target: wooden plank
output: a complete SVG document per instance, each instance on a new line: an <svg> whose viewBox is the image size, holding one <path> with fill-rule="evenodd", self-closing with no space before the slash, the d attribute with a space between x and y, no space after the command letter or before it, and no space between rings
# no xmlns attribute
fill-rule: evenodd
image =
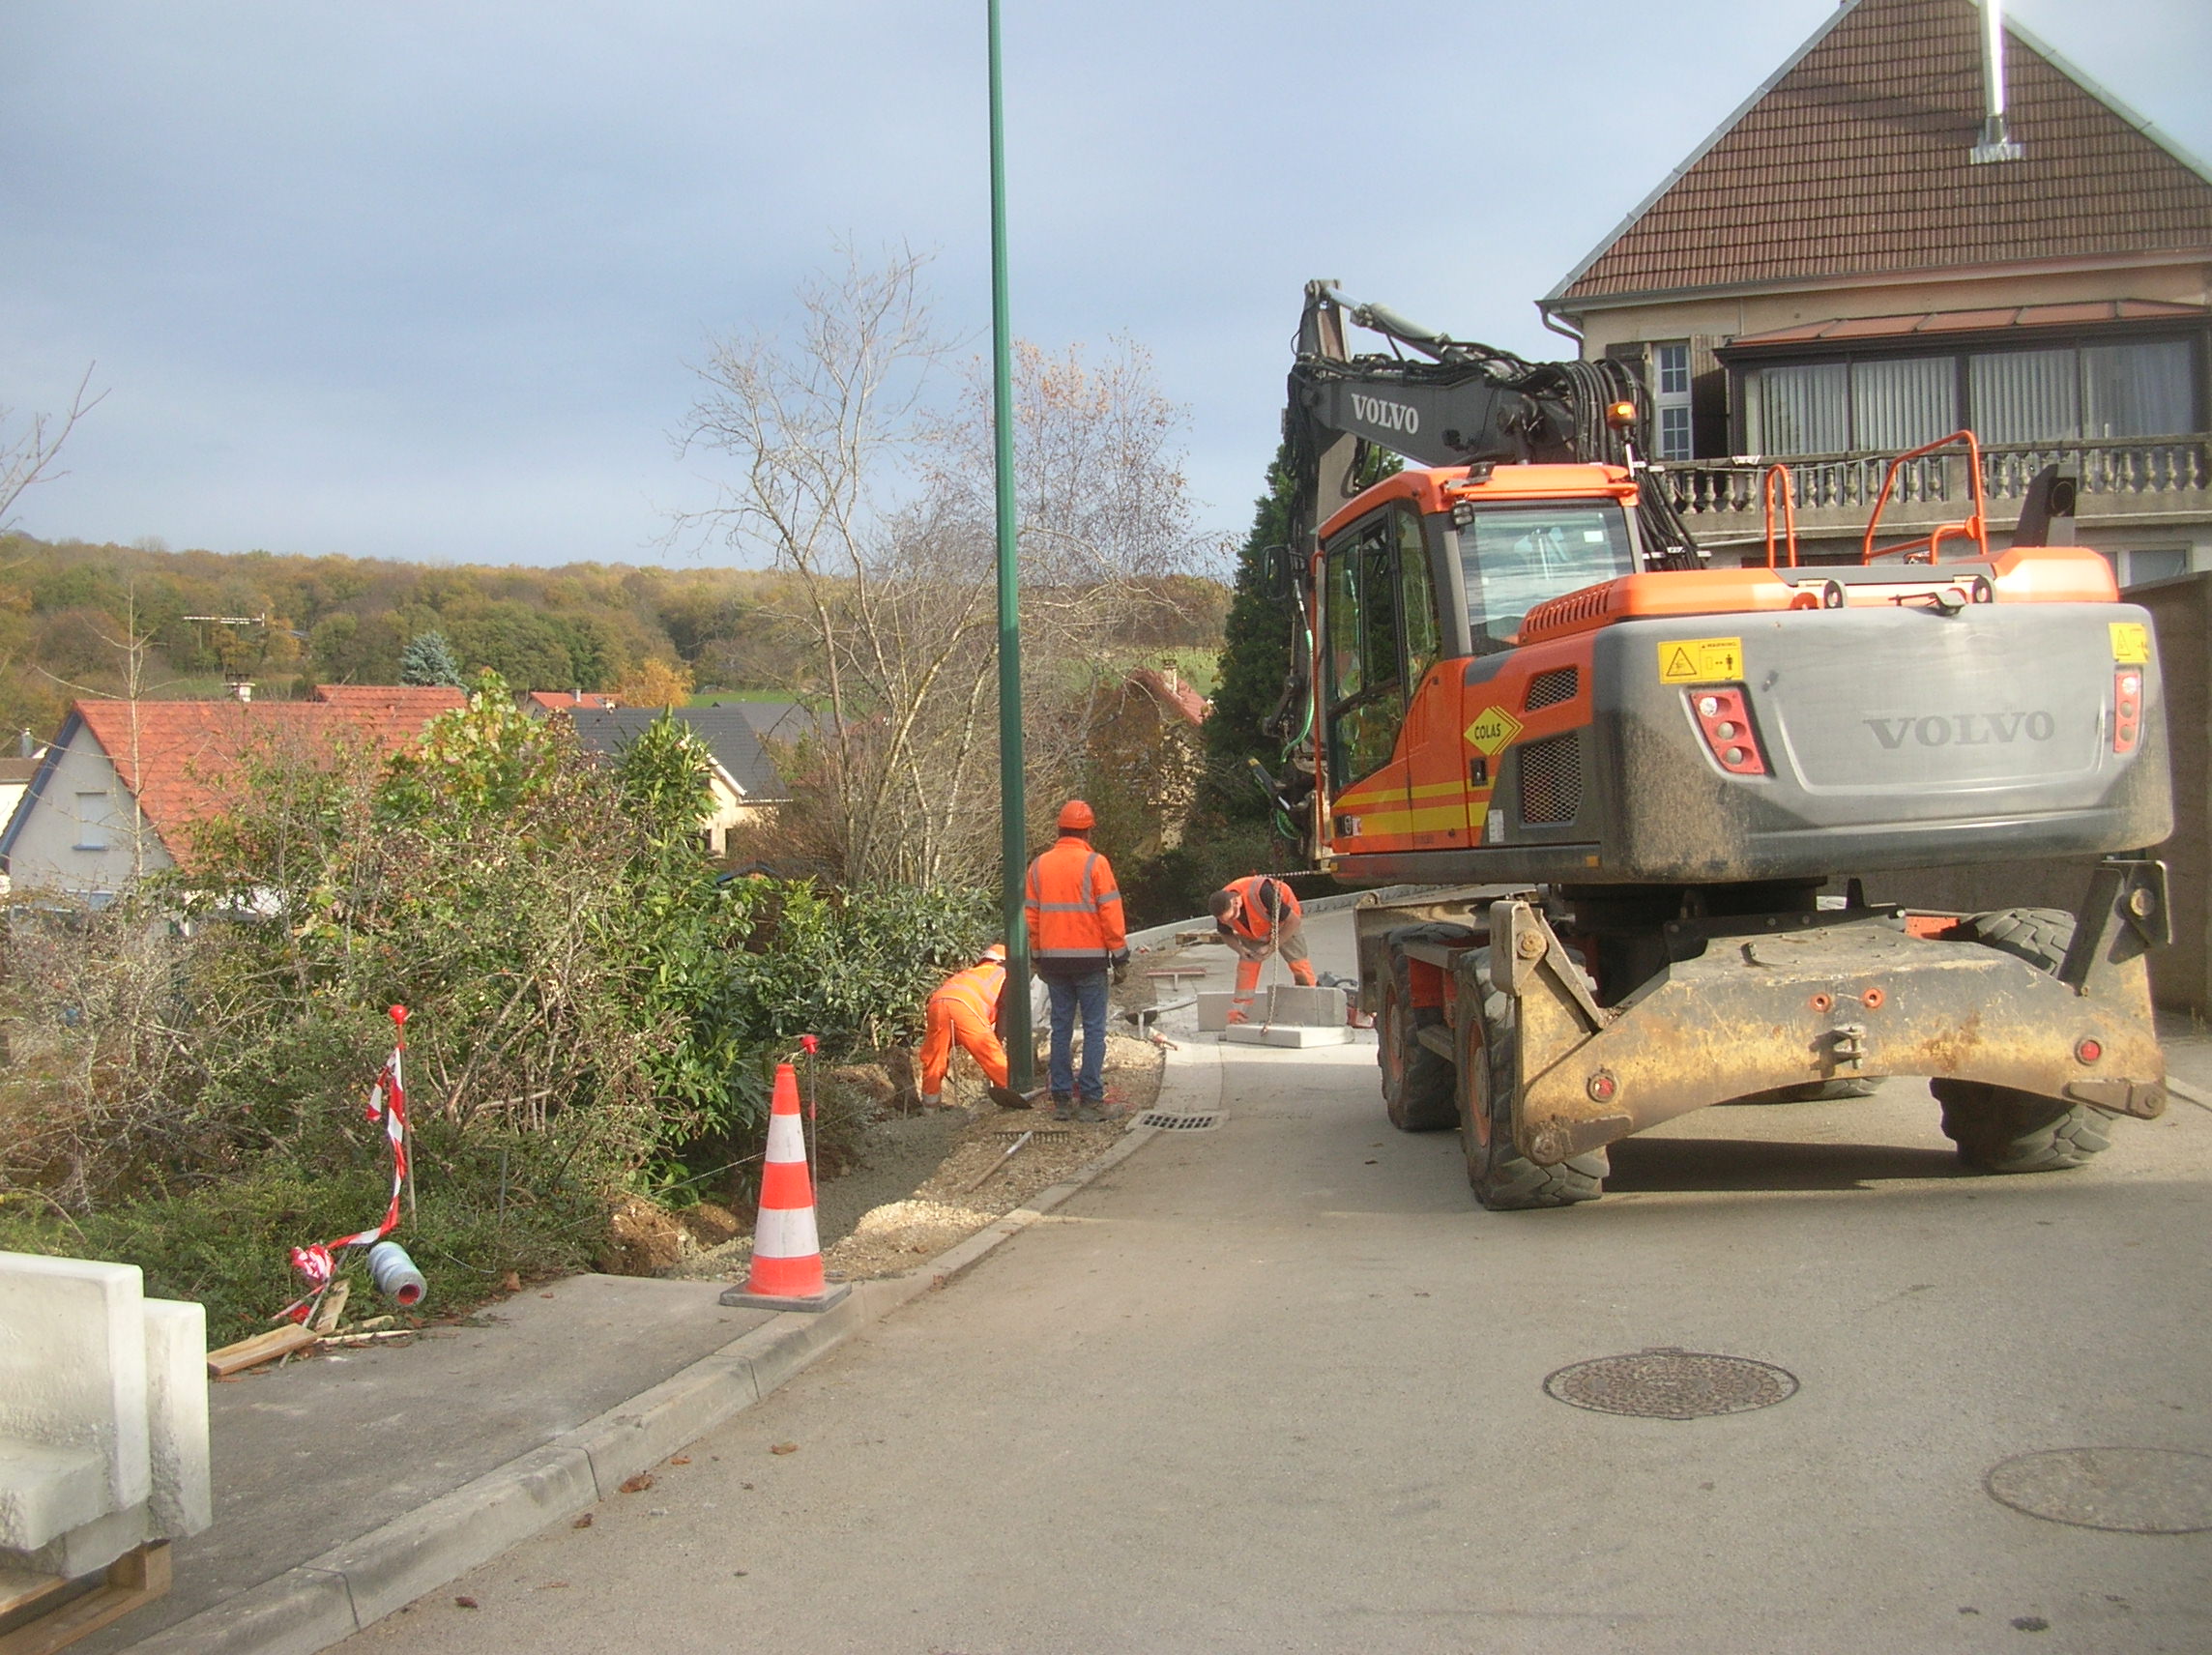
<svg viewBox="0 0 2212 1655"><path fill-rule="evenodd" d="M132 1550L108 1567L102 1583L64 1602L50 1611L0 1636L0 1655L51 1655L170 1590L172 1576L169 1543L156 1541Z"/></svg>
<svg viewBox="0 0 2212 1655"><path fill-rule="evenodd" d="M68 1578L16 1568L0 1568L0 1618L27 1608L70 1585Z"/></svg>
<svg viewBox="0 0 2212 1655"><path fill-rule="evenodd" d="M319 1335L308 1327L290 1324L211 1351L207 1358L208 1373L215 1378L223 1378L310 1347L317 1342Z"/></svg>

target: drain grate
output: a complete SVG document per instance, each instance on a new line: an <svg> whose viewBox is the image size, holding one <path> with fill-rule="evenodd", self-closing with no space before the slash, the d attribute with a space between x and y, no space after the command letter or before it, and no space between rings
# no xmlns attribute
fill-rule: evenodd
<svg viewBox="0 0 2212 1655"><path fill-rule="evenodd" d="M1219 1126L1222 1117L1219 1113L1192 1114L1153 1111L1142 1115L1137 1121L1139 1125L1173 1131L1191 1131L1211 1129Z"/></svg>
<svg viewBox="0 0 2212 1655"><path fill-rule="evenodd" d="M2132 1448L2078 1448L2031 1453L1998 1464L1985 1478L1986 1491L2000 1503L2043 1520L2094 1529L2149 1534L2192 1533L2212 1530L2212 1456L2189 1451Z"/></svg>
<svg viewBox="0 0 2212 1655"><path fill-rule="evenodd" d="M1590 1360L1565 1367L1547 1377L1543 1387L1554 1399L1587 1409L1630 1416L1682 1420L1752 1410L1783 1402L1797 1391L1797 1379L1778 1366L1745 1358L1656 1348L1635 1354Z"/></svg>

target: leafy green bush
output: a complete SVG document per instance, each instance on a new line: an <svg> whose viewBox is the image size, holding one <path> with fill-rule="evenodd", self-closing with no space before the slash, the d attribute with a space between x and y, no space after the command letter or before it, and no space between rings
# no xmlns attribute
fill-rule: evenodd
<svg viewBox="0 0 2212 1655"><path fill-rule="evenodd" d="M0 1002L12 1060L0 1090L0 1245L91 1251L142 1263L159 1290L203 1298L235 1327L288 1301L287 1249L358 1229L383 1212L384 1147L360 1106L393 1039L387 1008L405 1004L410 1103L420 1141L420 1214L399 1233L444 1294L591 1259L608 1207L629 1190L696 1195L702 1176L758 1155L774 1060L813 1032L832 1059L913 1036L927 991L991 935L991 902L982 892L822 891L806 882L715 879L696 833L708 804L705 753L680 721L663 717L611 766L581 753L565 725L529 719L488 675L465 709L435 719L417 747L394 759L268 746L245 754L230 808L201 825L184 870L157 877L101 912L59 913L48 899L18 909Z"/></svg>

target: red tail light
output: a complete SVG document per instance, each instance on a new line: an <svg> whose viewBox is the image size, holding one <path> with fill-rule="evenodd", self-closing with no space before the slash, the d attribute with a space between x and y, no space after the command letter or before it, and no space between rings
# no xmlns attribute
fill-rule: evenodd
<svg viewBox="0 0 2212 1655"><path fill-rule="evenodd" d="M2141 667L2122 666L2115 671L2112 749L2118 755L2132 754L2139 743L2143 673Z"/></svg>
<svg viewBox="0 0 2212 1655"><path fill-rule="evenodd" d="M1725 770L1737 775L1766 775L1768 768L1748 714L1746 692L1739 686L1695 688L1685 691L1685 699L1714 757Z"/></svg>

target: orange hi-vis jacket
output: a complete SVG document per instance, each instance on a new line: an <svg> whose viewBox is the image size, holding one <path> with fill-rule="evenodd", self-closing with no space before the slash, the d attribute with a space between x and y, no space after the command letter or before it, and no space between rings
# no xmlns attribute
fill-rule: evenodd
<svg viewBox="0 0 2212 1655"><path fill-rule="evenodd" d="M1253 942L1266 942L1274 936L1281 919L1300 917L1302 909L1294 891L1283 882L1255 874L1231 883L1226 888L1240 897L1240 909L1234 920L1218 920L1218 928L1237 934Z"/></svg>
<svg viewBox="0 0 2212 1655"><path fill-rule="evenodd" d="M1112 867L1105 857L1080 837L1064 836L1033 862L1027 875L1025 914L1033 960L1041 968L1103 968L1127 947L1122 907Z"/></svg>
<svg viewBox="0 0 2212 1655"><path fill-rule="evenodd" d="M988 1027L996 1022L1006 978L1006 967L999 961L985 961L950 975L929 996L930 1000L952 1003L973 1014Z"/></svg>

